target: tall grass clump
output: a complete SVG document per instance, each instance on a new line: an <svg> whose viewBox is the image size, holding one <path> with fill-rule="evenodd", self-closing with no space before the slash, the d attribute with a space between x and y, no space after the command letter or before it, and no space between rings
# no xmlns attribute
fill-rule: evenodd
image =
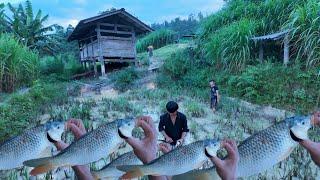
<svg viewBox="0 0 320 180"><path fill-rule="evenodd" d="M295 54L297 54L296 58L298 59L300 58L305 59L305 64L307 68L313 67L320 64L320 39L319 41L320 33L320 18L319 14L320 10L320 2L316 0L309 0L305 3L297 6L294 11L291 12L290 17L285 27L291 29L291 40L293 49Z"/></svg>
<svg viewBox="0 0 320 180"><path fill-rule="evenodd" d="M26 47L22 45L14 38L8 34L1 34L0 39L0 91L9 92L13 92L17 88L23 86L27 86L31 84L33 80L37 79L39 72L39 59L38 54L30 50Z"/></svg>
<svg viewBox="0 0 320 180"><path fill-rule="evenodd" d="M171 30L164 29L156 31L155 31L142 38L138 40L136 47L138 52L143 52L147 51L148 46L152 45L154 49L157 49L169 44L173 44L176 39L176 32L175 32Z"/></svg>
<svg viewBox="0 0 320 180"><path fill-rule="evenodd" d="M117 90L121 91L125 91L133 85L135 81L139 76L139 74L135 68L134 67L130 67L125 69L124 69L117 72L113 73L111 77L110 77L115 84L114 85Z"/></svg>
<svg viewBox="0 0 320 180"><path fill-rule="evenodd" d="M252 49L250 44L252 43L250 39L255 33L256 22L248 19L244 19L240 21L233 23L218 30L213 34L209 38L209 40L206 46L207 55L210 63L213 63L224 68L222 69L236 70L243 69L250 60L251 54Z"/></svg>

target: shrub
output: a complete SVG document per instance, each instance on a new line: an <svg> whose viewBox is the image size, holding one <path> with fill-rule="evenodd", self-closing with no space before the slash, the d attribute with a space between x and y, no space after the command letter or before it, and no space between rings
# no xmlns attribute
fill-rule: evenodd
<svg viewBox="0 0 320 180"><path fill-rule="evenodd" d="M193 101L189 101L185 104L187 113L191 115L193 117L204 117L205 115L205 111L203 109L197 102Z"/></svg>
<svg viewBox="0 0 320 180"><path fill-rule="evenodd" d="M65 84L56 84L58 83L50 84L46 84L37 80L34 85L27 92L23 93L16 93L11 95L8 99L6 103L0 105L0 141L9 137L11 137L21 132L28 127L33 126L37 123L36 121L40 114L43 114L49 111L50 108L54 105L65 104L68 100Z"/></svg>
<svg viewBox="0 0 320 180"><path fill-rule="evenodd" d="M51 56L47 56L42 58L40 64L40 70L42 74L47 76L50 75L55 74L57 78L61 80L70 79L73 75L78 74L85 72L85 70L82 65L78 62L74 56L70 54L65 54L61 55L55 56L56 57Z"/></svg>
<svg viewBox="0 0 320 180"><path fill-rule="evenodd" d="M138 72L136 71L134 67L130 67L119 71L112 74L111 79L115 84L115 87L117 90L124 91L131 87L134 83L134 82L139 76Z"/></svg>
<svg viewBox="0 0 320 180"><path fill-rule="evenodd" d="M0 60L1 58L0 65L0 91L8 92L12 92L18 87L31 85L33 80L37 79L39 72L38 54L30 50L26 47L22 45L14 38L8 34L1 34L0 39Z"/></svg>
<svg viewBox="0 0 320 180"><path fill-rule="evenodd" d="M48 75L54 73L60 73L62 74L64 70L64 65L62 61L62 59L53 57L54 56L47 56L40 59L40 72L45 75Z"/></svg>
<svg viewBox="0 0 320 180"><path fill-rule="evenodd" d="M191 66L190 61L188 58L188 56L186 50L179 50L171 55L171 58L167 59L164 63L162 69L163 73L171 77L171 79L176 80L181 79L187 72L189 67L190 68Z"/></svg>
<svg viewBox="0 0 320 180"><path fill-rule="evenodd" d="M175 40L176 34L174 31L165 29L161 29L163 30L158 30L153 32L142 38L138 40L136 47L138 52L143 52L147 51L148 46L152 45L154 49L157 49L169 44L172 44Z"/></svg>

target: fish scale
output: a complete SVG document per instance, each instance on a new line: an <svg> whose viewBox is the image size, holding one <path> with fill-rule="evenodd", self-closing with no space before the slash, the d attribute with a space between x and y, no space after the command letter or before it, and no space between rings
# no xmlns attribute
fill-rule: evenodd
<svg viewBox="0 0 320 180"><path fill-rule="evenodd" d="M113 151L122 140L118 135L117 128L117 123L110 123L101 126L100 128L87 134L86 137L81 138L57 155L53 163L58 164L67 165L71 166L72 165L82 165L90 163L96 161L109 154L113 152ZM90 154L90 156L87 155Z"/></svg>
<svg viewBox="0 0 320 180"><path fill-rule="evenodd" d="M40 174L61 166L68 166L83 165L91 163L99 160L102 158L107 156L116 150L123 141L119 136L120 129L123 128L122 130L131 133L133 128L135 127L135 122L133 118L129 118L125 119L121 119L108 123L102 125L96 129L88 133L68 146L68 147L56 155L52 157L42 158L38 159L34 159L24 162L24 165L31 167L35 167L31 172L32 175Z"/></svg>
<svg viewBox="0 0 320 180"><path fill-rule="evenodd" d="M246 177L258 174L263 172L271 168L276 164L288 157L294 148L299 144L291 138L290 131L291 127L300 127L305 135L311 127L310 122L310 117L302 116L297 116L295 117L288 118L276 124L253 135L242 142L238 147L239 155L239 159L238 166L236 174L237 177ZM220 179L214 167L209 168L201 170L195 170L179 175L173 177L172 180L192 180L196 179L207 180Z"/></svg>
<svg viewBox="0 0 320 180"><path fill-rule="evenodd" d="M24 161L36 158L43 157L41 156L46 149L51 147L51 143L47 138L48 126L50 129L52 124L54 127L61 126L61 129L65 127L62 123L54 122L50 122L45 125L41 125L27 130L20 135L10 139L6 141L0 145L0 170L7 170L22 167ZM61 135L63 130L60 129Z"/></svg>
<svg viewBox="0 0 320 180"><path fill-rule="evenodd" d="M123 175L124 173L116 168L116 166L123 165L138 165L142 164L142 163L134 153L132 150L131 152L129 152L119 156L119 157L108 164L99 170L97 171L92 171L93 176L97 179L99 179L107 177L119 177Z"/></svg>
<svg viewBox="0 0 320 180"><path fill-rule="evenodd" d="M205 153L205 148L208 147L212 148L216 152L220 146L218 142L214 140L202 140L204 141L199 141L183 146L181 146L158 158L145 165L137 166L117 166L118 169L126 172L126 174L122 177L127 178L133 178L145 175L168 175L168 176L185 173L193 169L198 168L208 159Z"/></svg>

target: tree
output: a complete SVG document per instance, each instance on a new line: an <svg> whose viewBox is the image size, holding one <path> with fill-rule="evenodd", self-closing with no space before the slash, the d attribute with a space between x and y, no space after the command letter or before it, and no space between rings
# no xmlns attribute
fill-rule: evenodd
<svg viewBox="0 0 320 180"><path fill-rule="evenodd" d="M44 26L44 23L48 20L49 16L47 15L43 16L41 10L37 10L36 16L34 16L31 2L28 0L26 0L24 8L22 4L19 4L17 8L10 4L12 3L8 3L8 8L12 13L12 17L6 16L6 20L8 23L8 31L12 33L16 37L24 44L28 47L32 49L36 49L42 51L46 53L53 53L56 47L59 43L59 38L55 35L54 31L57 25Z"/></svg>
<svg viewBox="0 0 320 180"><path fill-rule="evenodd" d="M0 5L0 33L4 32L6 27L6 22L4 18L4 8L5 6L2 2Z"/></svg>

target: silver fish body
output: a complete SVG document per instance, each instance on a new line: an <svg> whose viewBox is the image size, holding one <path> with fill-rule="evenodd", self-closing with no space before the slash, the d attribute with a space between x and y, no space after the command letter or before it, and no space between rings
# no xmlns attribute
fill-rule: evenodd
<svg viewBox="0 0 320 180"><path fill-rule="evenodd" d="M91 163L97 161L102 158L107 156L116 150L123 141L123 139L119 136L128 137L135 125L135 120L131 118L129 119L122 119L107 123L88 133L76 141L56 155L52 157L31 160L24 163L24 165L32 167L36 167L31 173L32 175L43 173L57 167L66 166L83 165Z"/></svg>
<svg viewBox="0 0 320 180"><path fill-rule="evenodd" d="M206 153L211 152L210 155L216 155L216 151L221 147L218 141L212 140L202 140L204 141L199 141L183 146L181 146L145 165L137 166L118 166L117 168L127 173L123 176L125 179L129 178L133 178L145 175L166 175L170 176L184 173L202 166L204 162L208 160Z"/></svg>
<svg viewBox="0 0 320 180"><path fill-rule="evenodd" d="M95 178L95 179L110 178L117 178L121 177L124 173L116 168L116 166L125 165L141 165L143 164L139 159L134 153L135 152L131 151L119 156L119 157L105 166L101 169L97 171L92 171L92 173Z"/></svg>
<svg viewBox="0 0 320 180"><path fill-rule="evenodd" d="M238 177L246 177L258 174L263 172L271 168L278 163L283 160L287 158L293 150L299 143L293 139L301 138L299 137L295 137L295 134L299 134L302 138L306 136L307 132L311 127L310 121L310 117L297 116L295 117L288 118L274 125L255 134L248 138L244 141L238 146L239 156L239 160L238 167L236 175ZM216 179L218 174L215 172L215 168L210 168L208 169L200 170L196 170L177 176L173 177L173 180L178 180L182 179L187 180L191 178L187 177L195 177L191 179Z"/></svg>
<svg viewBox="0 0 320 180"><path fill-rule="evenodd" d="M6 141L0 145L0 170L7 170L22 167L24 161L36 158L44 157L49 154L46 153L51 151L51 144L50 139L57 141L61 140L61 136L64 130L64 124L61 122L48 122L48 123L26 130L22 134L12 138Z"/></svg>

